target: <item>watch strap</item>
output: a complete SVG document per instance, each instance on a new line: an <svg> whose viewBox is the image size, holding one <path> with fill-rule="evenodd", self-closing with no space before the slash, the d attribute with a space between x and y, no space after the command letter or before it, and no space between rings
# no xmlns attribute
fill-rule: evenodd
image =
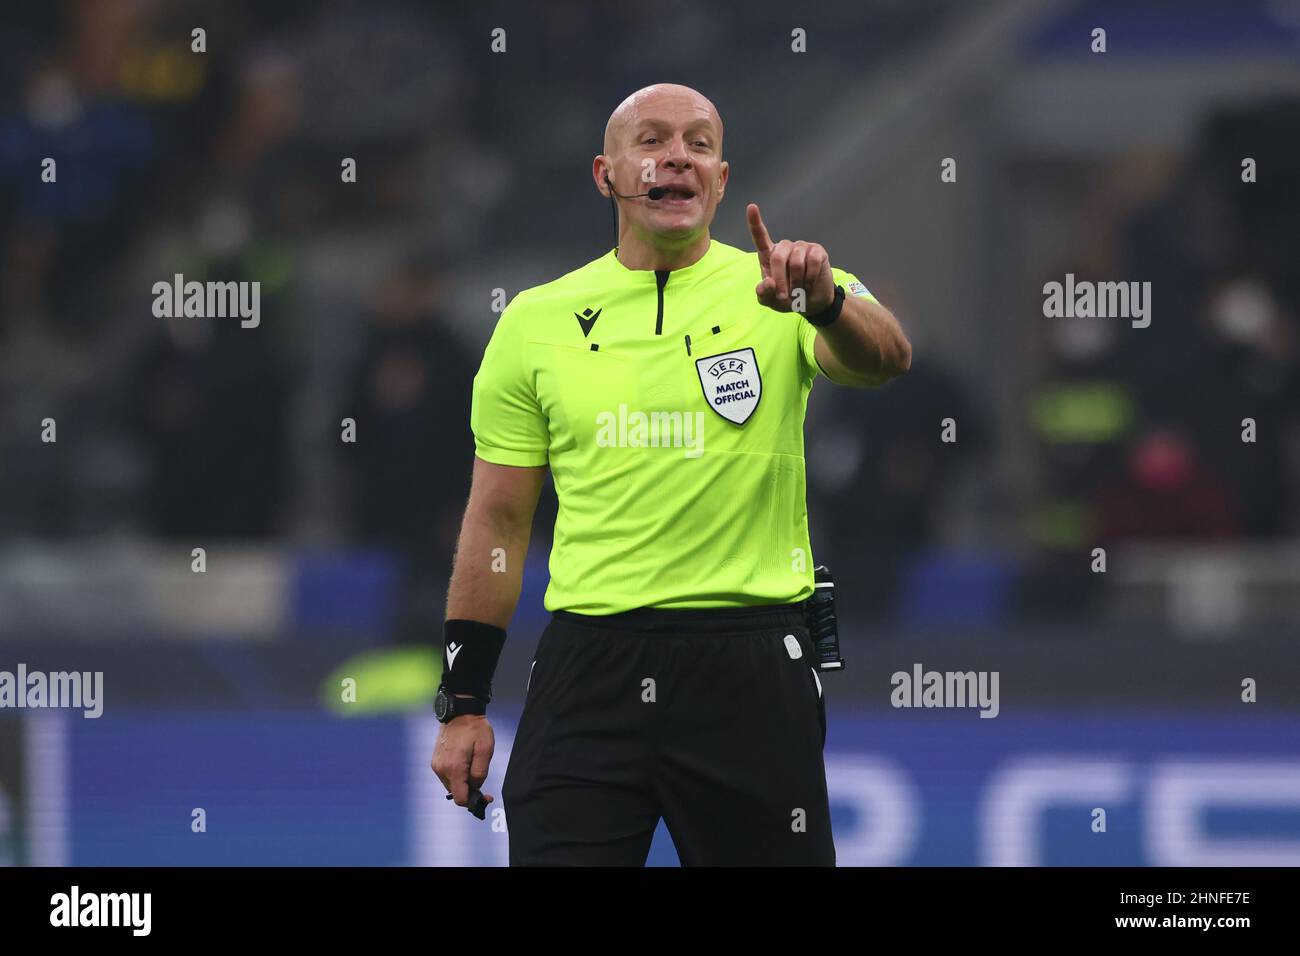
<svg viewBox="0 0 1300 956"><path fill-rule="evenodd" d="M813 325L820 328L831 324L838 319L846 297L846 292L842 285L836 284L833 301L827 308L815 315L808 315L804 317Z"/></svg>
<svg viewBox="0 0 1300 956"><path fill-rule="evenodd" d="M462 697L451 691L443 684L439 688L435 698L434 711L438 720L445 723L459 716L468 715L486 716L488 701L478 697Z"/></svg>

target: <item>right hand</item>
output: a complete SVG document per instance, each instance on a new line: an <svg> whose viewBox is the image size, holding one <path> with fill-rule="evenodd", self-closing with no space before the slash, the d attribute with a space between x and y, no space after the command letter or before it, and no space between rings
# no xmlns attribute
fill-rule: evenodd
<svg viewBox="0 0 1300 956"><path fill-rule="evenodd" d="M747 220L761 269L761 280L754 290L760 304L779 312L794 312L795 291L802 288L805 292L801 315L816 315L830 306L835 298L835 284L827 251L822 245L813 242L784 240L774 243L763 221L757 203L747 205Z"/></svg>
<svg viewBox="0 0 1300 956"><path fill-rule="evenodd" d="M431 767L459 807L467 807L470 787L480 788L486 778L495 743L494 732L485 715L459 715L441 726L431 761ZM490 804L495 798L489 794L484 794L485 801Z"/></svg>

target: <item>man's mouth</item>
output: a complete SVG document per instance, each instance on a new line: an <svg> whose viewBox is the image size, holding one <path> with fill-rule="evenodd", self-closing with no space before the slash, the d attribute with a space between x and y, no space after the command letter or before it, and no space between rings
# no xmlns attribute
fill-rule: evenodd
<svg viewBox="0 0 1300 956"><path fill-rule="evenodd" d="M663 187L666 194L658 201L667 205L685 205L692 201L696 195L695 191L687 186L674 185Z"/></svg>

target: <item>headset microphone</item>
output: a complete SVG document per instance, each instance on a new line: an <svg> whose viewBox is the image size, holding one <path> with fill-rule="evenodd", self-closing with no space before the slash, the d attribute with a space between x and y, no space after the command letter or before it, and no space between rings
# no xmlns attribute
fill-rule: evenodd
<svg viewBox="0 0 1300 956"><path fill-rule="evenodd" d="M627 199L647 197L653 200L661 200L667 192L666 188L660 187L652 187L648 192L643 194L627 195L618 194L613 188L612 183L606 174L605 180L610 189L611 193L619 199Z"/></svg>
<svg viewBox="0 0 1300 956"><path fill-rule="evenodd" d="M618 227L618 214L615 199L616 195L619 199L626 199L647 197L653 201L662 199L667 192L665 188L656 186L651 188L647 193L643 194L624 196L615 191L607 173L604 177L611 194L610 199L611 211L613 212L616 232ZM616 256L617 254L618 246L616 242L614 248Z"/></svg>

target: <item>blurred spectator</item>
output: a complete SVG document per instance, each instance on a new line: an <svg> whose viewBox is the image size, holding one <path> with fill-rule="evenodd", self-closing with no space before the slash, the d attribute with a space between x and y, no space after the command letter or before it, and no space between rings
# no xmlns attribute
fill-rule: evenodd
<svg viewBox="0 0 1300 956"><path fill-rule="evenodd" d="M1295 320L1284 312L1266 281L1244 274L1217 286L1204 309L1208 348L1200 364L1187 369L1172 391L1179 400L1166 402L1163 410L1195 433L1197 444L1223 474L1241 508L1245 532L1252 537L1274 537L1295 530L1295 489L1300 478L1289 452L1293 437L1300 432L1300 367L1297 363ZM1243 441L1244 419L1254 420L1254 441Z"/></svg>
<svg viewBox="0 0 1300 956"><path fill-rule="evenodd" d="M468 493L473 444L469 426L470 398L476 359L451 332L439 312L443 283L433 268L424 262L410 261L381 287L367 314L366 338L350 377L345 403L336 419L355 419L355 443L341 442L340 452L348 483L347 498L353 533L357 541L394 548L406 562L407 612L421 621L410 626L426 638L441 612L437 596L447 581L460 519Z"/></svg>
<svg viewBox="0 0 1300 956"><path fill-rule="evenodd" d="M274 324L273 310L264 299L262 322L257 328L243 328L239 318L171 318L137 358L130 381L129 424L149 463L145 504L150 528L160 536L264 537L283 530L291 449L286 424L291 380L267 327ZM212 281L245 280L249 276L231 266L213 270L205 279Z"/></svg>
<svg viewBox="0 0 1300 956"><path fill-rule="evenodd" d="M985 446L985 430L958 380L919 349L909 373L878 390L826 389L817 396L818 406L808 425L810 517L815 528L814 549L817 562L863 586L838 596L846 613L861 621L880 620L894 609L904 564L934 544L947 493L961 475L961 466ZM945 418L956 421L956 442L940 441Z"/></svg>
<svg viewBox="0 0 1300 956"><path fill-rule="evenodd" d="M1129 540L1223 540L1239 536L1241 529L1238 508L1225 484L1199 458L1191 443L1175 431L1160 429L1142 435L1130 448L1124 472L1101 485L1094 502L1093 538L1102 547Z"/></svg>
<svg viewBox="0 0 1300 956"><path fill-rule="evenodd" d="M1126 330L1116 323L1123 320L1076 317L1041 320L1046 352L1043 379L1032 388L1027 411L1038 469L1039 496L1030 517L1030 539L1045 552L1077 553L1087 541L1086 508L1099 483L1119 467L1123 445L1139 422L1140 398L1119 340Z"/></svg>
<svg viewBox="0 0 1300 956"><path fill-rule="evenodd" d="M100 310L94 307L94 290L107 281L125 248L124 240L137 220L139 193L146 173L157 160L155 134L144 115L129 105L93 93L79 82L79 73L52 56L32 70L19 109L0 118L0 195L5 196L3 215L3 315L21 319L32 316L54 319L65 327L80 327L100 318ZM43 181L45 159L55 160L55 182ZM0 327L0 337L14 331Z"/></svg>

